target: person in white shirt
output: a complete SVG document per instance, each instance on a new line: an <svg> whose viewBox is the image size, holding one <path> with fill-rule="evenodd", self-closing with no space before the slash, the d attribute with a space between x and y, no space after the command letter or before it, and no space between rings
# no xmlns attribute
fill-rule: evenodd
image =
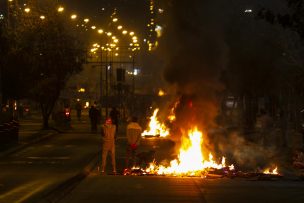
<svg viewBox="0 0 304 203"><path fill-rule="evenodd" d="M135 157L137 148L140 142L141 135L142 131L142 127L138 124L137 119L137 117L132 117L132 118L131 122L127 125L126 137L127 137L127 144L126 163L126 168L128 168L133 166L136 164ZM129 162L131 158L132 163L131 164ZM128 165L130 164L130 166Z"/></svg>
<svg viewBox="0 0 304 203"><path fill-rule="evenodd" d="M102 126L103 146L102 151L102 157L101 172L104 173L106 165L106 161L108 152L112 153L111 154L112 165L113 169L113 173L116 174L116 169L115 150L115 139L116 127L112 122L111 118L107 118L109 119L106 119L106 123Z"/></svg>

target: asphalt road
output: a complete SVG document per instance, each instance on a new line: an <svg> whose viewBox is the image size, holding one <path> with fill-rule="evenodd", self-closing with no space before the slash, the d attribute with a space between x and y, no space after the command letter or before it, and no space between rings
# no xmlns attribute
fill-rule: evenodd
<svg viewBox="0 0 304 203"><path fill-rule="evenodd" d="M73 191L64 199L60 203L99 203L103 202L120 203L193 203L226 203L263 202L267 203L274 202L290 202L297 203L304 202L304 182L292 181L251 181L239 179L207 179L183 177L153 177L131 176L103 176L95 174L89 177L85 180Z"/></svg>
<svg viewBox="0 0 304 203"><path fill-rule="evenodd" d="M40 142L30 145L22 150L0 159L0 202L6 203L15 202L36 202L36 200L44 197L50 191L54 188L58 187L61 183L74 177L86 167L96 155L97 153L100 141L100 136L97 134L93 134L89 133L88 123L84 122L79 122L72 126L75 127L69 133L58 134Z"/></svg>
<svg viewBox="0 0 304 203"><path fill-rule="evenodd" d="M99 164L98 151L100 147L100 134L90 134L88 120L82 122L74 121L72 130L67 133L59 134L35 144L30 145L22 150L0 159L0 203L17 203L21 202L40 203L58 202L63 203L93 203L139 202L164 202L168 203L191 202L276 202L304 202L304 182L287 180L273 181L252 181L244 179L230 179L226 178L216 179L208 179L189 177L142 176L107 175L111 170L111 165L107 164L107 171L105 175L101 175L96 169ZM147 139L142 141L139 151L156 150L156 160L170 159L174 158L174 143L165 139ZM124 165L126 140L122 125L116 147L117 163L118 172L122 172Z"/></svg>

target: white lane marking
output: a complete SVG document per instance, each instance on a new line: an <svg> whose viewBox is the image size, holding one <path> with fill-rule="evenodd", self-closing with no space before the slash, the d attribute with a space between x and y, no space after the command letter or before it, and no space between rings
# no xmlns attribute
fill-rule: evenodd
<svg viewBox="0 0 304 203"><path fill-rule="evenodd" d="M54 159L57 160L55 159L60 160L68 160L72 158L65 156L62 157L26 157L27 159L38 160L43 160Z"/></svg>

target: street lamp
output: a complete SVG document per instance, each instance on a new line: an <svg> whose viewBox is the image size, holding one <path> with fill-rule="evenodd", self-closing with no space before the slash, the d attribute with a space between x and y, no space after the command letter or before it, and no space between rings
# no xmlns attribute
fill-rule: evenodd
<svg viewBox="0 0 304 203"><path fill-rule="evenodd" d="M28 13L32 10L30 8L26 8L23 10L27 13Z"/></svg>
<svg viewBox="0 0 304 203"><path fill-rule="evenodd" d="M64 11L64 7L60 6L59 6L57 10L59 13L60 13Z"/></svg>
<svg viewBox="0 0 304 203"><path fill-rule="evenodd" d="M77 16L76 14L72 14L71 17L72 20L74 20L78 17Z"/></svg>

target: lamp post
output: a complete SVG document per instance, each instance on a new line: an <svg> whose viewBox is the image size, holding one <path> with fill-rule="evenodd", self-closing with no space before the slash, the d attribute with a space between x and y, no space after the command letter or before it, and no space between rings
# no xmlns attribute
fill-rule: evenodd
<svg viewBox="0 0 304 203"><path fill-rule="evenodd" d="M120 87L115 83L115 78L117 80L118 75L117 70L117 63L121 69L122 64L126 64L132 71L132 76L131 76L129 85L130 89L131 98L136 99L134 98L135 92L135 79L136 75L135 62L135 53L136 49L131 49L130 46L119 46L113 44L107 43L106 46L101 46L95 42L91 51L92 54L99 54L94 56L96 57L94 58L98 60L88 60L87 63L93 63L101 68L99 73L100 75L100 96L99 100L102 108L103 107L105 111L105 116L108 116L109 114L110 97L114 95L113 99L117 99L115 96L118 96L111 91L114 90L122 91L123 89L122 81L116 81L119 82L121 86ZM116 69L116 77L113 74ZM122 50L128 51L125 53L123 53ZM124 57L124 60L121 60L121 56ZM134 107L131 106L129 107L133 110ZM128 53L132 50L132 54ZM114 100L121 102L120 98L119 100ZM113 41L116 39L112 37ZM116 53L119 51L121 53ZM117 93L121 94L122 92Z"/></svg>

